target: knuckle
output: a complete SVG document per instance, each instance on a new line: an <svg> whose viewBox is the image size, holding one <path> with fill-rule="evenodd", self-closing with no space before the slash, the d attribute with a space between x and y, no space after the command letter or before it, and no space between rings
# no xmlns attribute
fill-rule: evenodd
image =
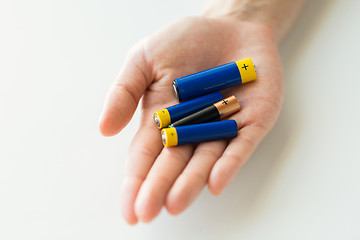
<svg viewBox="0 0 360 240"><path fill-rule="evenodd" d="M139 157L143 159L150 159L154 158L154 156L153 149L152 149L148 146L145 145L145 146L139 148L131 147L129 150L128 155L131 157L135 157L135 156Z"/></svg>
<svg viewBox="0 0 360 240"><path fill-rule="evenodd" d="M191 171L186 171L183 173L183 177L187 179L186 183L188 184L196 182L200 182L202 183L206 181L208 177L208 174L205 174L199 171L194 171L195 170Z"/></svg>
<svg viewBox="0 0 360 240"><path fill-rule="evenodd" d="M199 148L196 150L196 154L199 154L205 156L210 156L218 158L221 156L221 153L220 153L212 148L207 148L209 147L205 148L205 147L203 148Z"/></svg>
<svg viewBox="0 0 360 240"><path fill-rule="evenodd" d="M168 176L161 174L160 174L156 176L157 180L158 181L163 185L167 186L171 186L173 182Z"/></svg>

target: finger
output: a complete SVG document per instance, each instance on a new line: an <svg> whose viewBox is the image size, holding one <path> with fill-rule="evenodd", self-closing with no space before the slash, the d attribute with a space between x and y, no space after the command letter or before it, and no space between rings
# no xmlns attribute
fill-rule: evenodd
<svg viewBox="0 0 360 240"><path fill-rule="evenodd" d="M151 169L138 194L135 204L135 211L136 215L141 221L148 222L157 216L165 202L165 198L171 186L184 168L191 157L194 147L193 145L185 145L183 146L164 148Z"/></svg>
<svg viewBox="0 0 360 240"><path fill-rule="evenodd" d="M214 165L212 169L209 177L208 186L211 193L215 195L219 195L223 190L234 178L239 170L245 163L252 154L265 135L266 132L263 127L259 127L254 125L250 125L243 128L238 131L238 136L234 139L230 141L230 143L218 161Z"/></svg>
<svg viewBox="0 0 360 240"><path fill-rule="evenodd" d="M139 101L145 90L152 80L151 70L146 62L142 48L137 47L130 51L123 67L113 85L109 90L102 115L100 119L100 131L105 136L111 136L116 134L124 128L133 116Z"/></svg>
<svg viewBox="0 0 360 240"><path fill-rule="evenodd" d="M167 196L166 200L165 205L170 214L178 214L185 210L198 196L207 183L210 172L212 168L216 161L221 156L227 145L226 139L221 141L216 141L199 144L195 151L193 156L190 161L187 165L184 170L176 180L174 184L171 188Z"/></svg>
<svg viewBox="0 0 360 240"><path fill-rule="evenodd" d="M149 121L148 123L140 128L136 134L130 146L128 156L125 163L123 178L121 186L121 199L120 206L122 214L126 221L130 224L135 224L138 220L135 214L134 208L136 196L154 161L161 151L162 147L161 137L158 129L154 125L154 123Z"/></svg>

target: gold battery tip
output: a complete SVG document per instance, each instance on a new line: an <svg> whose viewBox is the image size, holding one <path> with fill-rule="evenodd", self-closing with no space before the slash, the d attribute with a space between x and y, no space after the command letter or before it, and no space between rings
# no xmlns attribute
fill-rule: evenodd
<svg viewBox="0 0 360 240"><path fill-rule="evenodd" d="M240 105L238 101L234 95L231 96L216 103L214 105L217 109L220 115L220 117L221 119L231 115L239 111L240 109Z"/></svg>

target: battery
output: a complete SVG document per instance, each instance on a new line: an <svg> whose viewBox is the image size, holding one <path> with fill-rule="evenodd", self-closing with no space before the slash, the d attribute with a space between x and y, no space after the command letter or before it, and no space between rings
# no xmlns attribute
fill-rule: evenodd
<svg viewBox="0 0 360 240"><path fill-rule="evenodd" d="M237 125L235 120L226 120L215 122L205 123L190 125L162 129L161 133L163 145L166 147L175 146L185 144L216 140L220 139L236 137L238 132Z"/></svg>
<svg viewBox="0 0 360 240"><path fill-rule="evenodd" d="M223 95L219 92L214 92L185 102L177 104L167 108L154 112L153 116L156 126L160 129L168 126L172 123L179 120L184 117L196 112L217 102L223 99Z"/></svg>
<svg viewBox="0 0 360 240"><path fill-rule="evenodd" d="M231 115L236 112L240 110L240 105L238 101L234 95L231 96L216 103L197 112L183 118L171 124L171 127L176 127L186 125L197 124L206 122L217 121Z"/></svg>
<svg viewBox="0 0 360 240"><path fill-rule="evenodd" d="M233 86L245 83L256 79L256 70L251 58L247 58L232 62L203 71L179 78L173 80L173 85L176 95L180 101L184 101L190 99L209 93Z"/></svg>

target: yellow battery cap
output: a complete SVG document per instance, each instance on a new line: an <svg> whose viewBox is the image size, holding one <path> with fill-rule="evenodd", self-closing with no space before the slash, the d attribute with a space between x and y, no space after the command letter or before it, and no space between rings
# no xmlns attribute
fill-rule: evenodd
<svg viewBox="0 0 360 240"><path fill-rule="evenodd" d="M256 79L256 70L251 58L247 58L236 61L236 63L238 68L241 76L242 84L248 82L252 81Z"/></svg>
<svg viewBox="0 0 360 240"><path fill-rule="evenodd" d="M170 125L171 124L171 120L170 115L167 109L164 109L154 112L153 117L155 123L157 128L161 129Z"/></svg>
<svg viewBox="0 0 360 240"><path fill-rule="evenodd" d="M177 146L178 144L178 138L177 133L175 128L165 128L161 130L162 141L164 146L166 147Z"/></svg>

